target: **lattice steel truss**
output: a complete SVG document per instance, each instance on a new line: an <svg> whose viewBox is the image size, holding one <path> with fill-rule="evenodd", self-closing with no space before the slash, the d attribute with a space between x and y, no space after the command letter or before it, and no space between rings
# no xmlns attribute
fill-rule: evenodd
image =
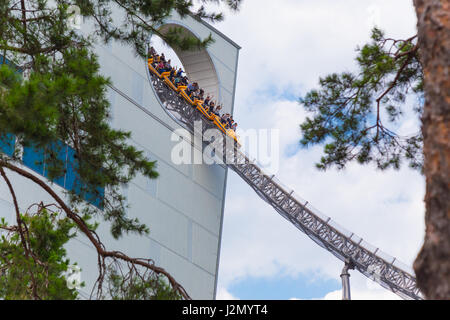
<svg viewBox="0 0 450 320"><path fill-rule="evenodd" d="M416 280L411 269L399 261L369 244L353 233L346 230L312 207L292 191L288 191L276 177L267 174L240 151L236 147L233 143L227 144L223 142L223 150L215 150L220 159L250 185L261 198L268 203L281 215L302 231L318 244L346 263L353 265L358 271L405 299L422 299L416 284ZM181 125L193 133L194 129L194 121L201 121L202 127L202 133L209 129L217 129L213 123L205 118L181 97L167 86L163 81L149 72L154 89L162 104L171 116Z"/></svg>

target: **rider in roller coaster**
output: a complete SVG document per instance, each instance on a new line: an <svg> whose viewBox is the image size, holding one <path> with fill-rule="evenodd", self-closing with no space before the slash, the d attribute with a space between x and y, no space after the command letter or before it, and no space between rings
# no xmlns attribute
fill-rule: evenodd
<svg viewBox="0 0 450 320"><path fill-rule="evenodd" d="M164 54L159 55L153 47L150 47L148 51L148 56L153 58L152 66L160 73L165 72L170 72L169 79L176 87L181 85L186 86L185 92L192 101L197 100L203 101L202 105L210 114L214 114L219 117L221 122L227 130L230 129L234 131L236 130L237 124L233 119L231 115L227 113L221 116L220 111L223 107L219 104L216 106L210 95L204 98L204 90L199 87L197 82L189 82L188 77L181 75L185 72L181 68L171 67L171 60L166 61Z"/></svg>

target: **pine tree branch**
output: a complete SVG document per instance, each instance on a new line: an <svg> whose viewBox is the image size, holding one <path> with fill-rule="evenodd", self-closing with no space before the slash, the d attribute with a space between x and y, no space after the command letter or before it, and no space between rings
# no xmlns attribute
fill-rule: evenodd
<svg viewBox="0 0 450 320"><path fill-rule="evenodd" d="M10 181L6 175L2 166L0 166L0 173L7 185L13 199L13 203L15 208L18 231L21 241L22 246L24 250L27 260L30 258L29 238L26 239L24 229L24 223L21 217L16 195L13 187ZM37 292L37 286L35 277L33 273L29 264L27 264L28 270L31 279L32 285L31 283L32 292L34 299L40 299L40 298ZM28 233L28 230L25 231Z"/></svg>
<svg viewBox="0 0 450 320"><path fill-rule="evenodd" d="M402 56L407 55L407 57L403 62L399 69L397 71L396 75L391 83L387 89L376 99L377 107L377 120L376 118L377 132L375 137L375 141L379 140L378 139L379 133L379 128L383 126L381 122L380 113L380 103L383 98L396 86L397 82L401 75L403 71L409 63L414 55L418 49L418 45L416 44L413 49L410 50L405 52L398 56L399 59Z"/></svg>
<svg viewBox="0 0 450 320"><path fill-rule="evenodd" d="M70 219L75 222L80 229L94 246L98 254L100 277L103 277L103 272L105 269L104 259L109 258L118 259L130 263L134 265L138 265L151 270L157 274L162 274L168 279L173 289L181 295L184 299L188 300L192 299L185 290L165 269L158 267L151 263L149 259L132 258L118 251L107 251L97 234L92 230L90 230L86 223L78 214L74 213L60 197L43 181L32 174L10 163L0 159L0 170L3 167L7 168L34 182L47 192L58 204Z"/></svg>

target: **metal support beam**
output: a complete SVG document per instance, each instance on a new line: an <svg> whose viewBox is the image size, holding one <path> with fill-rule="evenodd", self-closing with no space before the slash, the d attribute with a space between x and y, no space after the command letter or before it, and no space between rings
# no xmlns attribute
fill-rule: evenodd
<svg viewBox="0 0 450 320"><path fill-rule="evenodd" d="M307 201L298 198L295 194L288 191L276 181L272 175L269 181L264 181L269 175L253 162L234 145L232 149L226 148L223 152L219 151L215 154L222 158L225 165L234 171L247 183L252 187L261 198L272 206L276 211L323 248L330 252L346 264L341 275L344 291L342 296L350 298L349 269L354 269L405 299L422 299L413 272L405 270L400 263L394 264L395 259L385 259L390 256L378 250L372 251L369 244L363 243L362 238L351 233L339 226L326 216L309 206ZM154 90L161 102L162 106L175 121L193 133L194 129L194 120L203 120L202 130L213 128L218 129L213 123L205 118L167 85L164 81L148 72ZM234 159L240 159L239 163L227 163L226 155L234 153ZM373 270L384 270L380 276L373 277ZM167 111L167 105L178 111Z"/></svg>
<svg viewBox="0 0 450 320"><path fill-rule="evenodd" d="M350 276L349 271L350 269L354 269L354 265L350 262L346 262L343 268L340 276L342 281L342 300L351 300L350 285Z"/></svg>

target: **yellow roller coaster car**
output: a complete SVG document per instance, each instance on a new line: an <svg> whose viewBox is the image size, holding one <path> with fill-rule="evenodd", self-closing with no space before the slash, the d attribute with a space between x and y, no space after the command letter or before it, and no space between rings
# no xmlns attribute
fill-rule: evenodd
<svg viewBox="0 0 450 320"><path fill-rule="evenodd" d="M172 90L177 91L178 91L177 87L175 87L175 86L172 82L168 77L169 76L164 76L164 81Z"/></svg>
<svg viewBox="0 0 450 320"><path fill-rule="evenodd" d="M187 86L179 85L177 88L178 93L180 90L183 90L187 88Z"/></svg>
<svg viewBox="0 0 450 320"><path fill-rule="evenodd" d="M161 74L154 68L152 64L153 62L153 58L148 58L148 66L149 70L159 78L163 79L164 82L173 90L179 93L187 102L193 106L203 114L207 119L212 120L215 125L225 134L231 137L235 141L236 141L239 148L241 146L235 133L233 129L226 129L224 125L220 122L220 117L214 114L209 114L205 109L203 105L203 101L195 99L194 101L189 97L185 91L188 86L181 86L181 85L177 87L172 83L168 77L170 74L170 72L162 72Z"/></svg>
<svg viewBox="0 0 450 320"><path fill-rule="evenodd" d="M180 95L190 104L194 106L194 103L187 94L184 89L180 90L179 91Z"/></svg>
<svg viewBox="0 0 450 320"><path fill-rule="evenodd" d="M214 123L222 132L226 134L228 132L226 132L227 130L223 124L221 123L220 119L221 118L215 115L214 116L213 123L214 121Z"/></svg>
<svg viewBox="0 0 450 320"><path fill-rule="evenodd" d="M207 119L212 120L214 115L213 114L209 114L208 112L203 105L203 101L201 100L197 100L197 98L194 102L197 107L197 111L198 109Z"/></svg>

